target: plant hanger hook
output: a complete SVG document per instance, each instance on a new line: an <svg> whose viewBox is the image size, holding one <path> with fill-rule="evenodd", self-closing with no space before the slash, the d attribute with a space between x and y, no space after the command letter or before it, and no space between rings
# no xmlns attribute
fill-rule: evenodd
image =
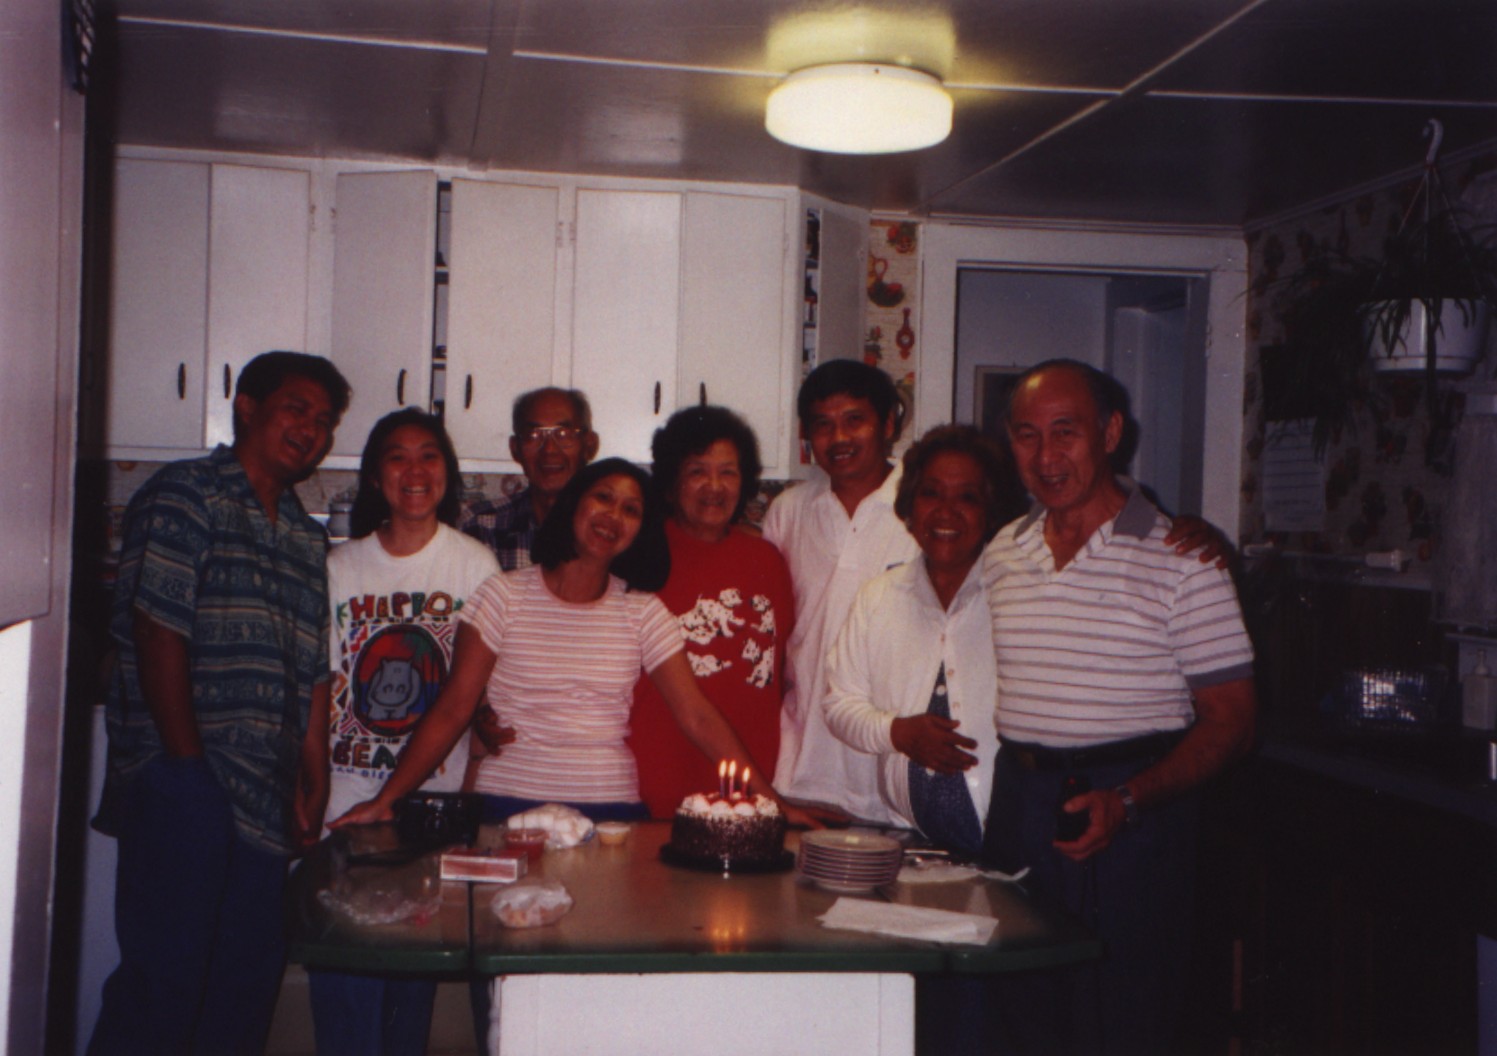
<svg viewBox="0 0 1497 1056"><path fill-rule="evenodd" d="M1431 118L1427 120L1423 133L1423 138L1430 140L1430 145L1427 151L1424 164L1428 168L1434 168L1442 143L1444 132L1443 124L1439 119Z"/></svg>

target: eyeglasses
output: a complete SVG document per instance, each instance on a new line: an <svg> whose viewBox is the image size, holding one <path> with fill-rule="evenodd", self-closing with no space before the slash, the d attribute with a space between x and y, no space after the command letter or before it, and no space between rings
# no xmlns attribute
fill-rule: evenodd
<svg viewBox="0 0 1497 1056"><path fill-rule="evenodd" d="M521 447L527 449L540 449L548 438L560 448L569 449L579 445L584 431L572 426L558 425L531 427L520 434L518 438Z"/></svg>

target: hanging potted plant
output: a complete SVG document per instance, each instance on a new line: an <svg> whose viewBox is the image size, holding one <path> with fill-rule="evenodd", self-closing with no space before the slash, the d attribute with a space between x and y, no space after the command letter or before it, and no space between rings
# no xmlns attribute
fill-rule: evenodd
<svg viewBox="0 0 1497 1056"><path fill-rule="evenodd" d="M1469 373L1484 352L1487 322L1497 295L1497 242L1492 225L1479 223L1449 202L1434 163L1441 135L1439 122L1431 121L1425 132L1432 138L1423 176L1396 231L1385 242L1378 258L1357 258L1341 253L1324 253L1276 284L1283 297L1284 349L1293 404L1314 421L1314 445L1319 450L1352 419L1354 409L1368 398L1373 371L1422 371L1433 417L1436 376Z"/></svg>
<svg viewBox="0 0 1497 1056"><path fill-rule="evenodd" d="M1490 242L1490 228L1476 226L1462 213L1448 209L1410 229L1400 231L1387 241L1380 265L1372 278L1368 303L1361 307L1364 336L1373 368L1381 371L1422 370L1428 373L1468 374L1483 352L1490 306L1497 298L1497 251Z"/></svg>

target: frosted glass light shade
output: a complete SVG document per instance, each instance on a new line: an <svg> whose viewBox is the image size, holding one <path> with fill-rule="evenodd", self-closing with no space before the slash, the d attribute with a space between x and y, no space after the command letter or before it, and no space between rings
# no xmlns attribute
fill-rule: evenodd
<svg viewBox="0 0 1497 1056"><path fill-rule="evenodd" d="M772 136L788 144L810 150L852 154L890 153L925 148L943 141L951 131L953 103L940 81L929 74L897 66L861 63L842 63L804 68L789 75L770 94L766 109L766 128Z"/></svg>

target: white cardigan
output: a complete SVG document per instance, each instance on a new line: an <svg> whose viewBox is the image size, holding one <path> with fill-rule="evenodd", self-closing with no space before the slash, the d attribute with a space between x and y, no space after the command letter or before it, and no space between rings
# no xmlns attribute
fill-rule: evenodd
<svg viewBox="0 0 1497 1056"><path fill-rule="evenodd" d="M876 577L860 589L847 620L830 654L827 668L828 690L822 701L826 723L837 737L858 751L880 755L880 793L899 824L915 828L908 790L908 757L894 749L890 735L893 719L926 712L938 673L944 662L951 716L960 723L958 732L977 741L978 764L963 774L979 818L985 820L998 741L995 724L997 681L990 612L981 580L981 563L976 564L946 610L941 609L921 556Z"/></svg>

